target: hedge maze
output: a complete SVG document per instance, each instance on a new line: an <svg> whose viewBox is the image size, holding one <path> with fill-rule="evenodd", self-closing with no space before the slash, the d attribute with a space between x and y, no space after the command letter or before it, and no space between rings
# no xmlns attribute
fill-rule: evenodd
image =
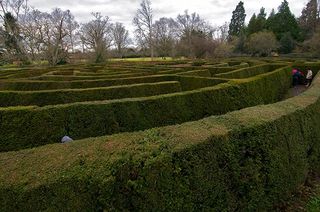
<svg viewBox="0 0 320 212"><path fill-rule="evenodd" d="M26 211L48 210L52 211L113 210L163 210L269 210L276 204L286 199L305 179L308 172L318 170L320 154L320 79L316 77L310 89L298 96L286 100L282 100L291 85L291 71L294 66L303 70L311 67L316 75L320 63L307 63L295 64L289 61L250 61L241 60L217 63L195 64L183 62L147 63L111 63L107 65L71 65L52 68L40 68L8 69L0 71L0 206L3 211L21 210ZM68 144L58 143L65 134L77 140Z"/></svg>

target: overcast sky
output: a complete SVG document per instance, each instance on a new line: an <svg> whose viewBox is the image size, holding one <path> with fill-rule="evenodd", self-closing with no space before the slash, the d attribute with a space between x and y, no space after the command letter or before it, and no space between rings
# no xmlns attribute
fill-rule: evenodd
<svg viewBox="0 0 320 212"><path fill-rule="evenodd" d="M69 9L76 18L77 22L85 22L91 19L91 12L100 12L104 15L110 17L112 22L122 22L131 32L133 29L132 20L139 5L142 0L45 0L29 0L29 4L40 10L49 12L53 8L58 7L65 10ZM221 25L225 22L229 22L231 20L232 12L240 0L160 0L151 0L155 21L161 17L170 17L175 18L178 14L182 14L187 9L189 13L196 12L202 17L213 25ZM273 7L277 10L278 6L281 4L282 0L243 0L247 16L246 21L247 23L253 13L258 13L261 7L265 7L268 14ZM300 16L302 10L308 0L288 0L291 11L297 16Z"/></svg>

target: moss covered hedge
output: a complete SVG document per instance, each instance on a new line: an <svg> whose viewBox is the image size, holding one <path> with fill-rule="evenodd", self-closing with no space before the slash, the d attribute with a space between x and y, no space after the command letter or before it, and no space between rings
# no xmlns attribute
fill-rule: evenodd
<svg viewBox="0 0 320 212"><path fill-rule="evenodd" d="M127 133L104 137L88 139L71 143L66 145L58 144L14 152L0 153L0 208L4 211L91 211L95 210L116 211L272 211L274 205L287 199L299 185L303 184L309 171L319 170L320 148L320 78L316 78L310 89L299 96L278 103L253 107L180 125L152 129L143 132ZM277 85L275 78L265 79L266 84L270 81L271 87ZM253 86L252 96L262 93ZM17 109L22 115L25 111ZM237 89L241 92L241 84Z"/></svg>
<svg viewBox="0 0 320 212"><path fill-rule="evenodd" d="M197 120L207 116L226 113L227 112L251 106L279 101L290 86L290 68L286 67L248 79L234 81L200 89L172 94L167 94L150 97L146 97L118 100L112 100L97 102L90 102L41 107L32 107L0 108L0 151L7 151L38 146L50 143L58 142L64 135L69 135L75 139L112 134L120 132L135 131L161 126L175 124L193 120ZM182 77L180 82L182 87L187 84L195 89L199 86L205 85L204 80L208 80L208 83L212 83L212 79L204 78Z"/></svg>

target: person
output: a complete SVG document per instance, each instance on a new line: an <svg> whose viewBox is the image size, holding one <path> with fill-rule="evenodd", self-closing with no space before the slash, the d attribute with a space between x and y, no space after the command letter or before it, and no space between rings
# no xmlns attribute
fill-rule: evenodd
<svg viewBox="0 0 320 212"><path fill-rule="evenodd" d="M293 87L297 86L298 84L299 78L298 74L298 70L297 69L293 69L292 71L293 83Z"/></svg>
<svg viewBox="0 0 320 212"><path fill-rule="evenodd" d="M313 75L313 73L311 69L309 69L307 70L306 81L306 87L309 87L312 81Z"/></svg>
<svg viewBox="0 0 320 212"><path fill-rule="evenodd" d="M295 68L292 72L293 78L293 87L298 86L296 85L303 84L305 83L302 83L303 81L304 76L302 72L296 69Z"/></svg>
<svg viewBox="0 0 320 212"><path fill-rule="evenodd" d="M293 69L292 71L292 75L294 75L299 71L297 69Z"/></svg>

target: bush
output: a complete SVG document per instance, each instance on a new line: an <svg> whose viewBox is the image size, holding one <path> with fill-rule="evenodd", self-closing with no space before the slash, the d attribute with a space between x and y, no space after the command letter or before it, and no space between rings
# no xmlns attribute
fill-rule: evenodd
<svg viewBox="0 0 320 212"><path fill-rule="evenodd" d="M35 105L40 106L71 103L76 102L94 101L118 99L140 97L157 95L169 93L179 92L181 91L181 87L179 82L174 81L170 82L149 83L141 84L136 84L124 86L117 86L101 88L79 89L58 90L44 91L0 91L0 107L17 106L22 106Z"/></svg>
<svg viewBox="0 0 320 212"><path fill-rule="evenodd" d="M192 62L192 66L201 66L206 64L206 62L201 60L197 60Z"/></svg>
<svg viewBox="0 0 320 212"><path fill-rule="evenodd" d="M120 132L135 131L161 126L186 122L186 121L197 120L210 115L216 115L243 108L260 104L275 102L281 99L290 86L291 82L290 78L291 72L289 68L284 68L244 81L234 81L230 84L225 83L215 86L214 85L220 82L205 78L182 77L180 82L183 89L195 89L200 86L214 86L191 91L150 97L99 102L76 103L67 105L49 106L40 108L36 107L0 108L0 115L1 119L0 126L0 151L19 150L17 149L28 148L58 142L65 135L69 135L75 139L112 134Z"/></svg>
<svg viewBox="0 0 320 212"><path fill-rule="evenodd" d="M268 56L270 55L272 51L276 50L278 47L277 41L275 36L272 32L268 32L262 31L264 32L260 32L252 34L249 38L247 45L248 52L252 54L253 55L264 56Z"/></svg>
<svg viewBox="0 0 320 212"><path fill-rule="evenodd" d="M285 66L284 64L262 64L264 65L260 65L247 68L240 69L224 73L214 75L217 77L224 78L242 79L251 77L269 72L273 71L278 68Z"/></svg>
<svg viewBox="0 0 320 212"><path fill-rule="evenodd" d="M206 118L198 121L140 132L120 134L107 137L93 138L65 145L54 144L35 149L0 154L0 208L5 211L19 210L24 211L99 210L130 211L175 211L190 211L194 210L207 211L272 211L274 204L285 201L298 186L304 183L308 171L319 170L320 146L320 132L315 126L320 126L320 91L320 80L318 77L311 88L302 95L271 105L253 107L220 116Z"/></svg>

